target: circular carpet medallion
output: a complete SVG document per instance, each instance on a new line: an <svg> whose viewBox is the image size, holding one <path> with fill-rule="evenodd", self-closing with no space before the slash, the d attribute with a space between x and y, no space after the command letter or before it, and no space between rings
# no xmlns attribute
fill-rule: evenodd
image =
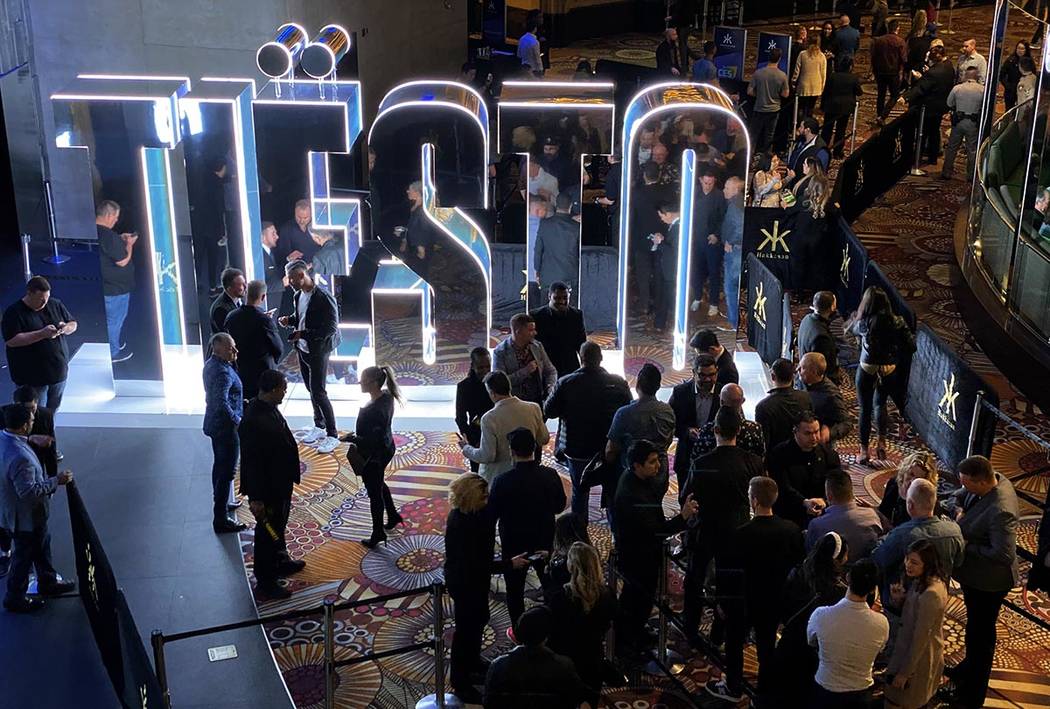
<svg viewBox="0 0 1050 709"><path fill-rule="evenodd" d="M433 534L412 534L389 538L386 544L368 551L361 563L362 574L373 582L374 586L384 587L393 591L402 591L428 586L443 579L444 549L444 536Z"/></svg>
<svg viewBox="0 0 1050 709"><path fill-rule="evenodd" d="M650 49L628 48L616 50L615 54L616 58L631 61L643 61L655 59L656 53Z"/></svg>
<svg viewBox="0 0 1050 709"><path fill-rule="evenodd" d="M324 645L318 643L292 645L273 649L275 658L297 709L323 709L325 701ZM334 704L341 709L354 709L367 706L374 699L382 684L381 670L375 662L365 662L336 670ZM357 656L351 649L336 645L334 660L338 661Z"/></svg>

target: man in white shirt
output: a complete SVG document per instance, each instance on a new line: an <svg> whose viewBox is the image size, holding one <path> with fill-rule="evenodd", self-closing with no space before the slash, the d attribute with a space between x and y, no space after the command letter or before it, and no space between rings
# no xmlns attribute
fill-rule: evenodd
<svg viewBox="0 0 1050 709"><path fill-rule="evenodd" d="M517 55L522 66L527 68L537 77L543 76L544 70L539 40L536 35L538 27L534 18L527 22L526 31L519 39Z"/></svg>
<svg viewBox="0 0 1050 709"><path fill-rule="evenodd" d="M810 644L818 648L819 662L814 693L810 706L831 707L869 707L873 683L872 670L875 659L887 643L889 632L889 624L885 616L872 610L868 605L867 598L875 589L878 581L878 569L871 559L861 559L852 566L848 575L849 587L845 597L835 605L817 608L813 612L807 625L807 637Z"/></svg>
<svg viewBox="0 0 1050 709"><path fill-rule="evenodd" d="M530 158L528 170L529 175L528 184L528 190L529 194L541 197L549 202L553 202L557 197L559 193L559 186L557 178L544 170L537 160Z"/></svg>
<svg viewBox="0 0 1050 709"><path fill-rule="evenodd" d="M508 438L509 433L519 428L525 428L532 432L536 439L538 447L542 448L551 439L539 405L521 400L510 394L511 388L509 377L503 371L492 371L485 377L484 384L495 406L481 417L481 441L478 447L469 445L464 437L457 434L458 443L465 457L469 460L480 464L479 473L490 485L496 477L514 467L514 462Z"/></svg>

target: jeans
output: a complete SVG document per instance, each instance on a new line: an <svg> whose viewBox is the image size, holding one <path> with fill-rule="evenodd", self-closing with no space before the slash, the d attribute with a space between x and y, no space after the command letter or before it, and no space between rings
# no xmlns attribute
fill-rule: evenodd
<svg viewBox="0 0 1050 709"><path fill-rule="evenodd" d="M749 123L751 130L751 135L755 137L756 143L755 149L756 153L760 153L764 152L771 146L775 132L779 113L775 111L773 112L764 112L752 111Z"/></svg>
<svg viewBox="0 0 1050 709"><path fill-rule="evenodd" d="M210 436L213 452L212 482L213 490L213 521L220 522L227 518L227 504L230 490L239 456L239 439L236 429L230 427L229 431L218 435Z"/></svg>
<svg viewBox="0 0 1050 709"><path fill-rule="evenodd" d="M567 463L571 482L572 492L570 508L572 512L582 515L585 519L589 519L589 497L590 489L581 487L582 478L584 470L589 462L589 459L573 458L569 457Z"/></svg>
<svg viewBox="0 0 1050 709"><path fill-rule="evenodd" d="M963 142L965 142L966 156L966 170L967 178L972 180L974 173L977 148L977 139L978 127L975 121L967 118L959 121L954 125L949 137L945 153L945 159L942 169L942 175L948 179L953 175L956 155Z"/></svg>
<svg viewBox="0 0 1050 709"><path fill-rule="evenodd" d="M868 374L858 365L855 382L860 407L858 428L861 447L867 448L869 444L872 414L874 409L875 424L879 438L884 438L887 430L887 401L895 376L895 372L881 377L875 374Z"/></svg>
<svg viewBox="0 0 1050 709"><path fill-rule="evenodd" d="M120 349L122 329L127 316L130 297L130 293L111 296L104 296L108 337L111 358L116 357Z"/></svg>
<svg viewBox="0 0 1050 709"><path fill-rule="evenodd" d="M726 302L727 318L731 326L735 329L739 326L739 294L741 270L741 260L742 252L741 247L733 247L732 251L725 254L723 263L724 269L724 289Z"/></svg>
<svg viewBox="0 0 1050 709"><path fill-rule="evenodd" d="M63 395L66 384L66 380L52 384L32 387L36 393L37 398L39 405L49 409L54 413L56 413L62 402Z"/></svg>
<svg viewBox="0 0 1050 709"><path fill-rule="evenodd" d="M330 352L320 353L304 353L301 349L296 348L301 376L311 396L314 423L316 427L325 429L328 436L333 437L337 436L336 422L333 408L326 391L326 378L329 360Z"/></svg>
<svg viewBox="0 0 1050 709"><path fill-rule="evenodd" d="M996 622L1007 591L994 592L978 590L971 587L963 586L963 594L967 617L965 632L965 642L966 654L956 671L959 705L968 709L976 709L983 706L989 683L996 642Z"/></svg>
<svg viewBox="0 0 1050 709"><path fill-rule="evenodd" d="M368 495L372 525L372 538L385 538L385 532L383 524L385 510L388 520L392 520L398 516L398 512L389 489L384 480L385 468L389 460L382 460L367 463L362 473L362 479Z"/></svg>
<svg viewBox="0 0 1050 709"><path fill-rule="evenodd" d="M50 537L49 530L46 527L30 531L13 533L14 547L9 568L5 603L20 603L25 597L31 569L35 567L38 583L45 585L57 581L57 574L52 564Z"/></svg>
<svg viewBox="0 0 1050 709"><path fill-rule="evenodd" d="M278 567L289 558L286 546L285 531L290 511L290 499L278 501L264 501L264 516L262 522L256 523L253 546L253 565L257 583L263 586L276 583Z"/></svg>

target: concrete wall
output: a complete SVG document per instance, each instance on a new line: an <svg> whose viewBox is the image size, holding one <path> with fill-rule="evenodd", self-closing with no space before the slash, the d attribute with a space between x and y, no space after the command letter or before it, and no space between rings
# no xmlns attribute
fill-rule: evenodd
<svg viewBox="0 0 1050 709"><path fill-rule="evenodd" d="M197 0L23 0L21 10L29 31L30 73L0 85L6 101L9 94L23 105L33 83L40 88L34 111L18 111L8 126L8 136L18 136L21 156L12 160L20 193L39 189L40 171L33 167L34 146L26 146L25 136L42 132L55 193L60 237L93 237L87 175L76 156L54 147L53 117L48 97L66 86L79 73L172 74L196 78L209 75L246 76L263 81L254 64L255 49L270 38L277 25L290 20L304 25L311 34L328 22L337 22L358 33L360 78L365 85L364 102L366 122L375 116L376 104L390 87L409 78L455 76L466 54L466 0ZM20 222L31 224L32 199L19 199Z"/></svg>

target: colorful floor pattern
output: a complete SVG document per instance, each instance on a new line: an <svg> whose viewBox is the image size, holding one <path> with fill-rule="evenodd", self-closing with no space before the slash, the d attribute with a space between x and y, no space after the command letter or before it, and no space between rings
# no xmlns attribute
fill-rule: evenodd
<svg viewBox="0 0 1050 709"><path fill-rule="evenodd" d="M377 607L367 598L426 585L438 578L443 559L443 529L448 510L446 485L465 469L452 434L428 432L398 432L396 456L388 470L388 483L406 524L392 535L387 546L370 552L356 541L369 535L368 497L345 461L342 447L330 455L302 447L303 483L296 491L288 534L289 551L308 565L292 582L293 598L282 602L257 602L261 615L320 606L325 597L361 602L336 618L336 660L430 639L432 635L432 600L425 594ZM967 196L962 182L947 188L924 178L907 178L857 221L856 231L923 320L994 384L1005 411L1045 438L1050 434L1048 420L1011 385L973 344L952 293L960 278L953 257L951 227L956 212ZM1050 634L1017 612L1002 612L992 687L987 707L1050 707ZM336 707L407 707L432 690L433 656L429 650L340 670L336 691ZM324 685L320 619L309 618L265 627L274 654L298 708L322 707ZM1018 488L1043 498L1050 480L1046 454L1015 432L1000 430L993 456L996 468L1015 480ZM855 437L848 438L839 449L853 476L858 496L877 501L898 460L921 446L893 412L888 461L873 469L856 465L858 446ZM579 59L607 57L643 62L651 59L658 40L646 35L584 41L553 53L553 74L570 74ZM635 676L633 689L607 689L603 698L606 707L688 707L692 704L666 679ZM492 618L485 634L484 655L491 658L509 648L504 632L508 625L501 579L493 577ZM945 627L949 660L959 660L966 615L960 596L951 597ZM970 33L985 37L991 10L987 7L955 10L954 26L958 43ZM677 676L691 694L702 691L702 684L716 673L702 658L694 657ZM1019 588L1009 598L1034 615L1050 621L1050 600ZM591 537L604 556L609 552L611 537L593 499ZM646 360L668 369L655 349L641 346L628 352L625 364L635 371ZM1020 534L1021 544L1034 551L1037 515L1028 505ZM861 103L861 126L865 132L875 102L870 82ZM246 564L251 570L251 534L250 530L240 537ZM672 573L671 586L676 602L680 601L681 580ZM422 369L404 377L428 382L429 374ZM676 508L673 486L665 503L669 512ZM753 674L756 660L749 650L745 669ZM673 635L676 646L688 657L695 656ZM1029 30L1011 27L1019 35ZM858 62L858 74L868 70ZM857 60L868 61L864 50ZM852 385L845 390L853 401Z"/></svg>

